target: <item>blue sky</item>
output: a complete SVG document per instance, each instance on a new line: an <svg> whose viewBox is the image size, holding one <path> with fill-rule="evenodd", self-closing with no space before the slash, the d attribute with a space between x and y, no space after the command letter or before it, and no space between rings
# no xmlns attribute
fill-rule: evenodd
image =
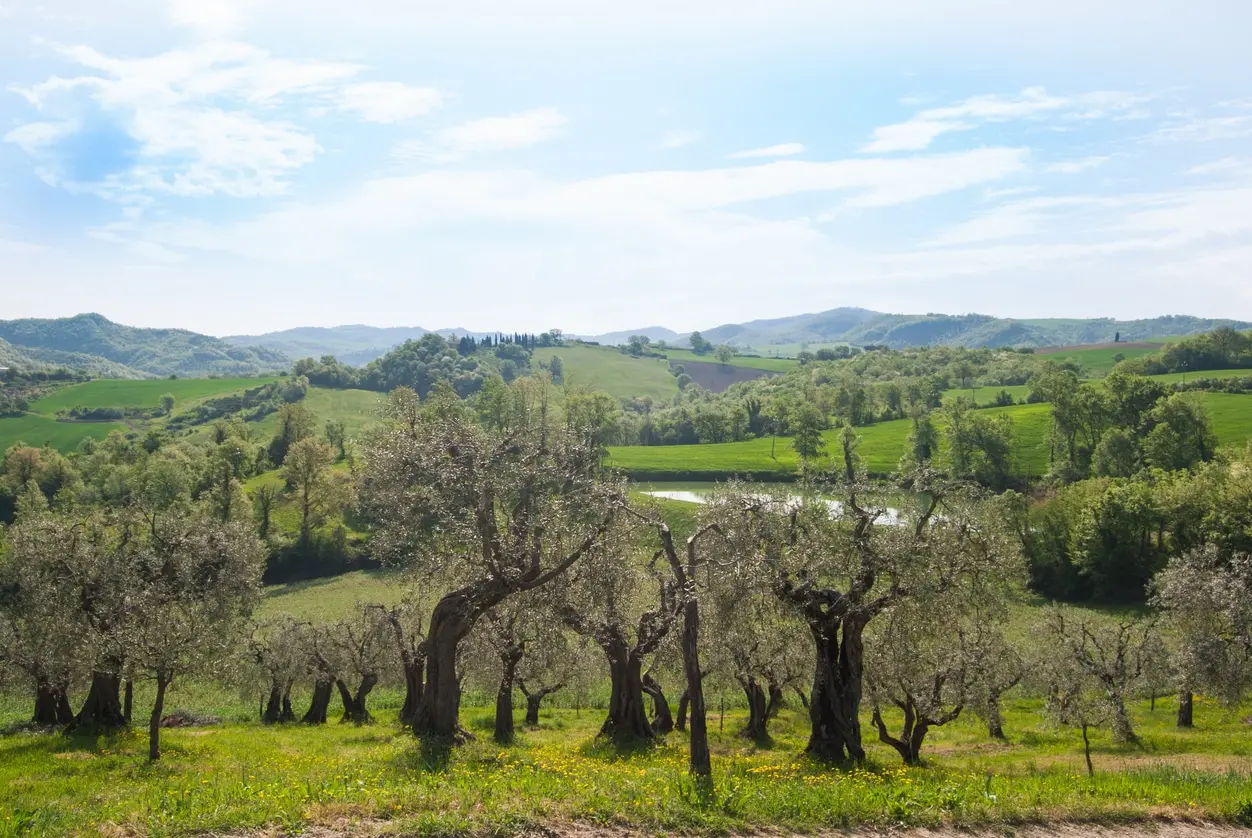
<svg viewBox="0 0 1252 838"><path fill-rule="evenodd" d="M894 311L985 312L1005 316L1146 316L1179 313L1252 319L1252 58L1246 48L1252 5L1240 0L1051 0L877 0L634 0L464 0L458 3L304 0L0 0L0 317L59 316L90 310L136 326L180 326L219 335L342 323L597 332L659 324L681 329L851 305Z"/></svg>

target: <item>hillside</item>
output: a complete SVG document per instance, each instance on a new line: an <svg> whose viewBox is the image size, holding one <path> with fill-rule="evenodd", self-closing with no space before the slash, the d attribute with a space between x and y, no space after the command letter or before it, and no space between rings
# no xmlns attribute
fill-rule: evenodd
<svg viewBox="0 0 1252 838"><path fill-rule="evenodd" d="M219 339L180 329L144 329L117 324L98 314L82 314L67 318L0 321L0 337L28 356L47 365L62 365L96 374L116 377L232 375L245 375L271 371L287 367L290 360L282 353L271 349L233 346Z"/></svg>
<svg viewBox="0 0 1252 838"><path fill-rule="evenodd" d="M561 358L563 369L563 383L569 387L604 391L615 397L625 399L647 396L659 401L668 401L679 393L677 381L670 372L668 363L662 358L635 358L611 348L581 345L570 345L559 347L535 349L533 361L537 364L549 364L553 355Z"/></svg>
<svg viewBox="0 0 1252 838"><path fill-rule="evenodd" d="M334 355L339 361L356 366L361 366L385 354L388 350L409 340L417 340L429 331L419 327L398 327L386 328L363 325L346 325L334 327L303 327L257 335L229 336L221 338L224 342L237 347L258 346L280 352L294 360L310 357L318 359L326 355Z"/></svg>
<svg viewBox="0 0 1252 838"><path fill-rule="evenodd" d="M1248 330L1252 324L1238 321L1172 315L1149 319L1119 321L1112 319L1044 319L1014 320L978 314L955 315L937 314L912 315L879 313L859 308L838 308L825 312L721 326L702 332L708 341L762 350L777 344L845 342L857 345L882 344L896 349L932 345L976 347L1023 346L1064 346L1112 343L1117 336L1123 341L1145 341L1200 333L1224 326Z"/></svg>

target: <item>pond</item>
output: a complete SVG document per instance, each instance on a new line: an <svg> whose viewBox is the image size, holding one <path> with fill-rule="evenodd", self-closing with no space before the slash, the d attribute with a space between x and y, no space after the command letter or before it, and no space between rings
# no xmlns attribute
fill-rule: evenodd
<svg viewBox="0 0 1252 838"><path fill-rule="evenodd" d="M638 491L651 497L687 503L705 504L720 484L709 482L654 482L638 484ZM878 520L883 523L898 524L903 521L903 514L898 507L907 505L908 500L914 496L898 492L890 493L871 493L869 503L880 505L889 502L897 506L881 506L883 513ZM772 491L793 489L795 484L781 483L759 483L752 486L761 488L760 497L766 497ZM827 496L823 500L833 516L841 514L844 507L843 502ZM801 495L788 491L787 497L788 503L799 503L802 499Z"/></svg>

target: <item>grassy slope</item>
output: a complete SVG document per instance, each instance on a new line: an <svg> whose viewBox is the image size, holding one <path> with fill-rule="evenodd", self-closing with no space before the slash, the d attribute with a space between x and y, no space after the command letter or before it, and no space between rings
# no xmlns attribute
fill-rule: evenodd
<svg viewBox="0 0 1252 838"><path fill-rule="evenodd" d="M1084 776L1079 735L1041 723L1037 701L1009 700L1004 710L1008 744L993 743L970 712L928 735L924 767L905 768L862 719L869 763L857 769L824 767L803 758L808 719L795 706L771 722L772 743L757 748L737 735L745 719L734 692L725 692L731 706L722 719L715 687L709 696L715 792L707 801L692 791L686 771L686 735L675 731L661 747L621 756L595 739L603 709L573 709L569 690L546 702L539 729L521 731L515 744L503 748L490 740L493 710L476 702L462 705L462 722L477 740L455 750L447 762L426 762L415 739L395 724L401 697L394 689L377 689L369 700L378 722L372 726L257 725L255 702L175 683L167 706L216 711L229 721L223 727L162 732L163 760L155 769L144 765L146 737L139 733L97 743L53 734L0 736L0 835L235 834L267 825L342 824L359 819L383 819L396 834L514 834L557 821L635 827L645 833L722 833L767 828L810 833L844 825L1010 824L1029 820L1119 821L1157 817L1232 821L1247 799L1251 744L1237 715L1200 702L1196 730L1182 733L1172 727L1172 699L1160 700L1154 713L1141 701L1131 709L1143 743L1116 747L1101 730L1092 734L1096 777ZM135 709L144 714L150 702L150 686L140 682ZM886 713L888 724L897 729L896 713ZM293 697L302 711L308 693Z"/></svg>
<svg viewBox="0 0 1252 838"><path fill-rule="evenodd" d="M204 379L151 380L98 380L64 387L31 405L34 412L49 415L78 406L91 407L158 408L162 396L168 392L176 398L175 411L206 398L234 393L270 382L274 378L234 378Z"/></svg>
<svg viewBox="0 0 1252 838"><path fill-rule="evenodd" d="M637 479L714 479L736 474L765 479L793 474L799 465L789 439L778 439L775 450L776 458L771 458L772 439L764 438L745 442L703 445L618 447L610 449L609 465L624 470ZM1042 476L1047 470L1046 440L1050 425L1050 404L1037 404L988 409L990 414L1006 413L1014 419L1016 470L1024 476ZM1252 396L1216 393L1195 393L1195 397L1209 410L1220 445L1242 446L1252 439ZM909 420L898 420L856 429L863 439L859 451L866 467L872 474L886 474L894 471L905 449L910 426ZM835 450L834 432L826 432L827 451Z"/></svg>
<svg viewBox="0 0 1252 838"><path fill-rule="evenodd" d="M655 358L633 358L609 347L582 346L571 345L562 347L537 349L534 354L534 363L548 362L554 354L562 359L564 380L567 386L604 391L618 398L649 396L656 400L667 401L679 392L675 377L670 374L667 361Z"/></svg>
<svg viewBox="0 0 1252 838"><path fill-rule="evenodd" d="M733 366L777 372L785 372L797 366L799 362L789 358L773 358L740 356L736 355L731 360L728 366ZM666 355L669 360L678 363L694 362L719 363L714 354L700 355L688 350L667 350Z"/></svg>
<svg viewBox="0 0 1252 838"><path fill-rule="evenodd" d="M979 386L973 395L969 389L952 389L944 392L943 398L947 402L959 396L969 399L976 397L976 404L985 405L993 403L1000 390L1007 390L1016 402L1020 402L1027 398L1032 387L1028 385L994 386ZM1211 379L1222 380L1232 378L1252 377L1252 369L1234 369L1213 371L1163 374L1148 377L1154 380L1168 385L1181 382L1202 379Z"/></svg>
<svg viewBox="0 0 1252 838"><path fill-rule="evenodd" d="M44 416L27 414L22 416L0 419L0 453L20 441L39 448L46 444L63 453L71 451L86 437L102 439L115 430L128 430L127 425L120 423L79 423L59 422Z"/></svg>
<svg viewBox="0 0 1252 838"><path fill-rule="evenodd" d="M1041 356L1059 362L1074 361L1082 366L1089 375L1100 377L1108 374L1115 365L1114 356L1121 354L1126 360L1154 354L1160 351L1160 347L1173 338L1160 338L1142 342L1158 344L1158 346L1150 348L1146 347L1111 347L1107 348L1064 350Z"/></svg>
<svg viewBox="0 0 1252 838"><path fill-rule="evenodd" d="M328 419L336 419L344 423L349 438L358 437L363 430L378 418L378 411L384 396L377 392L362 390L338 390L310 388L302 403L314 414L319 434ZM271 414L254 426L254 438L267 441L277 431L277 414Z"/></svg>

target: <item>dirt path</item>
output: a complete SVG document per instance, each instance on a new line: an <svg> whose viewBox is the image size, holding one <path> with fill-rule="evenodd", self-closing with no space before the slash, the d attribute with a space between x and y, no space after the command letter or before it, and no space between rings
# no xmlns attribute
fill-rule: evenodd
<svg viewBox="0 0 1252 838"><path fill-rule="evenodd" d="M1139 838L1252 838L1252 829L1226 825L1180 822L1152 822L1139 825L1121 825L1105 826L1081 823L1060 823L1053 825L1007 826L971 830L912 828L881 828L813 833L802 836L770 831L743 834L740 838L1010 838ZM388 823L379 821L306 828L298 833L291 833L278 829L242 834L208 834L202 838L287 838L296 834L308 838L366 838L404 836L403 832L388 831ZM655 833L572 824L566 824L516 833L516 838L649 838Z"/></svg>

